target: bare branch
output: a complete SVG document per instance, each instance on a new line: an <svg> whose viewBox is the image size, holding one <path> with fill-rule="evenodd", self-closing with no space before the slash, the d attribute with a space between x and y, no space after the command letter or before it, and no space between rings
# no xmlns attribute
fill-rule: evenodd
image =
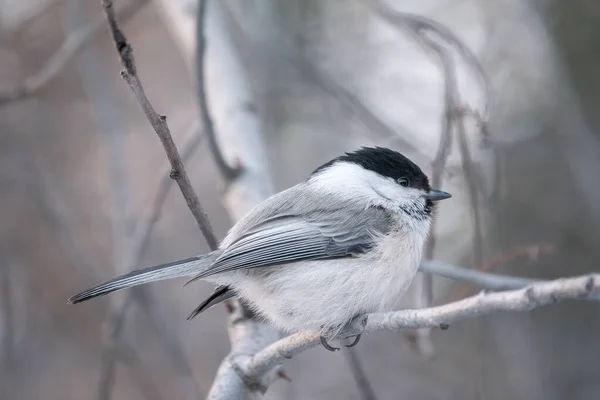
<svg viewBox="0 0 600 400"><path fill-rule="evenodd" d="M497 291L518 289L541 281L536 279L524 278L495 274L456 266L435 260L427 260L422 263L419 269L421 272L446 278L466 282L478 286L487 290Z"/></svg>
<svg viewBox="0 0 600 400"><path fill-rule="evenodd" d="M68 36L60 47L37 73L29 77L19 86L8 91L0 91L0 105L10 102L21 100L29 97L33 95L50 83L53 79L57 77L64 67L79 51L99 34L103 32L107 27L104 17L99 19L90 24L70 32ZM148 0L138 0L128 4L116 12L118 19L124 21L130 18L138 12L144 5L148 4Z"/></svg>
<svg viewBox="0 0 600 400"><path fill-rule="evenodd" d="M448 329L451 323L465 319L477 317L501 311L523 312L570 299L585 299L600 296L600 273L537 283L521 289L501 292L489 293L482 292L474 296L444 305L425 309L405 310L393 312L368 314L355 320L351 334L358 332L368 333L383 330L399 331L405 329L439 328ZM253 356L240 353L230 361L245 380L257 382L264 388L274 380L271 371L288 359L320 343L320 333L316 331L307 331L291 335L274 343Z"/></svg>
<svg viewBox="0 0 600 400"><path fill-rule="evenodd" d="M195 64L196 68L197 92L198 103L202 122L203 122L203 128L216 164L220 172L226 183L235 180L242 170L242 166L238 165L232 168L225 159L219 146L217 137L215 133L213 121L209 111L205 85L206 76L204 70L205 66L204 59L206 45L206 41L204 33L206 7L209 0L198 0L196 24L196 60Z"/></svg>
<svg viewBox="0 0 600 400"><path fill-rule="evenodd" d="M106 14L114 41L122 63L125 69L120 73L130 87L150 123L161 141L171 165L171 178L175 179L194 217L210 248L214 250L219 245L207 217L192 186L178 151L173 140L164 115L159 115L152 106L145 93L142 85L137 75L133 51L124 34L118 25L112 0L103 0L102 4Z"/></svg>

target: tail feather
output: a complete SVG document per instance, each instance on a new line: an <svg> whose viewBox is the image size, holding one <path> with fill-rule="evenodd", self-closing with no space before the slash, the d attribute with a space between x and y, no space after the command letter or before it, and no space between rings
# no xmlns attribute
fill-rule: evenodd
<svg viewBox="0 0 600 400"><path fill-rule="evenodd" d="M147 283L180 277L189 276L193 276L197 274L210 266L217 256L217 252L212 252L207 254L182 260L160 265L132 271L128 273L105 282L75 295L68 299L68 303L73 304L79 303L96 297L105 295L119 290Z"/></svg>

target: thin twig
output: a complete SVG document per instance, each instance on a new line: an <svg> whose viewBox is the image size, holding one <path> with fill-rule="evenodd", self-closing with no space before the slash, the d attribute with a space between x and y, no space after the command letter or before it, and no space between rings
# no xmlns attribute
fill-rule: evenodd
<svg viewBox="0 0 600 400"><path fill-rule="evenodd" d="M96 36L104 31L107 27L105 18L100 18L89 25L84 26L69 33L69 34L58 50L53 54L39 71L33 75L29 76L20 86L7 91L0 91L0 105L6 103L25 99L35 94L49 84L53 79L57 77L67 63L86 45L90 43ZM133 16L145 5L149 3L149 0L138 0L128 4L121 9L117 11L117 18L123 22Z"/></svg>
<svg viewBox="0 0 600 400"><path fill-rule="evenodd" d="M430 275L434 275L471 284L487 290L497 291L518 289L540 281L537 279L513 277L513 276L494 274L456 266L435 260L425 260L420 267L420 271Z"/></svg>
<svg viewBox="0 0 600 400"><path fill-rule="evenodd" d="M205 17L208 0L198 0L196 24L196 71L197 97L204 133L206 136L217 167L226 183L228 183L236 179L238 175L242 172L242 165L237 165L233 167L226 161L219 145L217 136L215 133L213 121L209 111L205 85L205 57L206 41L204 32L205 28Z"/></svg>
<svg viewBox="0 0 600 400"><path fill-rule="evenodd" d="M355 320L352 334L359 332L367 333L384 330L398 331L406 329L438 328L445 330L454 322L502 311L522 312L531 311L537 308L570 299L579 300L600 296L600 274L590 274L576 277L559 279L546 282L536 283L522 289L491 293L482 292L474 296L444 305L425 309L405 310L393 312L368 314ZM245 380L259 382L261 387L265 388L272 382L273 378L270 372L286 360L320 343L320 331L306 331L289 336L276 342L254 355L240 354L230 361Z"/></svg>
<svg viewBox="0 0 600 400"><path fill-rule="evenodd" d="M130 87L150 123L161 141L171 165L170 177L176 181L209 247L213 250L218 247L218 242L207 217L192 186L178 151L175 145L166 121L166 116L158 114L148 100L137 74L133 51L124 34L118 25L112 0L103 0L102 5L109 23L111 33L122 63L125 69L120 73Z"/></svg>

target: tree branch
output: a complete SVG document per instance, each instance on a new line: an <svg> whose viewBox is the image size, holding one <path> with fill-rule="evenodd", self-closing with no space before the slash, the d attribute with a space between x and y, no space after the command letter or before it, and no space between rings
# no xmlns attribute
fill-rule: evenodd
<svg viewBox="0 0 600 400"><path fill-rule="evenodd" d="M419 269L420 271L431 275L435 275L446 278L466 282L478 286L487 290L497 291L517 289L542 281L536 279L524 278L488 273L456 266L435 260L426 260L421 265Z"/></svg>
<svg viewBox="0 0 600 400"><path fill-rule="evenodd" d="M57 77L67 63L86 45L90 43L96 36L104 31L107 27L106 21L103 17L90 24L71 31L58 50L53 54L39 71L33 75L29 76L20 86L7 91L0 91L0 105L11 102L25 99L35 94L49 84L53 79ZM121 9L117 11L117 18L124 21L130 18L138 12L144 5L148 4L148 0L138 0L128 4Z"/></svg>
<svg viewBox="0 0 600 400"><path fill-rule="evenodd" d="M586 299L600 296L600 273L567 278L533 284L525 288L510 291L491 293L482 292L474 296L444 305L425 309L405 310L395 312L367 314L355 320L351 332L343 333L341 337L358 333L356 332L369 333L384 330L398 331L406 329L439 328L443 330L448 329L451 323L465 319L478 317L501 311L523 312L570 299ZM245 380L260 383L255 386L265 389L274 379L272 371L286 360L320 343L320 333L316 331L307 331L291 335L272 344L258 353L251 355L239 353L229 361Z"/></svg>
<svg viewBox="0 0 600 400"><path fill-rule="evenodd" d="M203 128L216 164L225 182L228 183L236 179L242 171L242 166L240 165L233 167L226 161L219 145L217 136L215 133L213 121L209 111L205 85L206 76L204 71L205 67L204 58L206 45L206 41L204 31L206 9L208 0L198 0L196 20L196 72L197 96L201 119L203 123Z"/></svg>
<svg viewBox="0 0 600 400"><path fill-rule="evenodd" d="M150 123L161 141L171 165L170 177L176 181L209 247L213 250L219 246L207 216L202 207L192 186L178 151L173 140L164 115L159 115L148 100L137 74L133 51L124 34L118 25L112 0L102 0L102 4L109 23L110 30L122 63L125 69L120 73L130 87Z"/></svg>

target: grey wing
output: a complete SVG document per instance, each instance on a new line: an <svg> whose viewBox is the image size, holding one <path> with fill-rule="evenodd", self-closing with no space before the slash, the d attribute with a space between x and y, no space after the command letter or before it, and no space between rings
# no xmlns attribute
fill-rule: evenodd
<svg viewBox="0 0 600 400"><path fill-rule="evenodd" d="M352 256L366 251L373 246L375 237L388 232L390 228L390 217L386 211L378 208L355 210L347 209L319 210L300 216L289 211L281 215L276 215L252 227L228 246L208 270L206 270L193 279L199 279L218 273L240 269L248 269L289 263L305 260L321 260Z"/></svg>

